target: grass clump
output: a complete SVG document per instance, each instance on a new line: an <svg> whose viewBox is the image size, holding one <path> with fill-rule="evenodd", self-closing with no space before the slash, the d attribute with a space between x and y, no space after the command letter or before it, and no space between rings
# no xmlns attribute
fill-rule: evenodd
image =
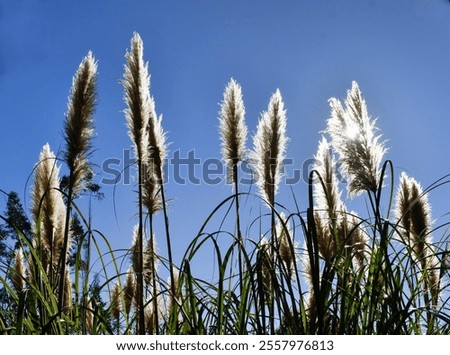
<svg viewBox="0 0 450 355"><path fill-rule="evenodd" d="M150 76L144 59L142 38L135 32L126 56L122 83L126 107L124 112L130 138L133 145L137 180L137 221L128 250L113 250L107 237L93 227L90 212L85 213L75 202L82 193L98 194L89 161L92 148L97 63L89 51L74 76L64 128L66 148L60 158L53 153L48 144L44 145L34 170L30 221L15 193L5 193L9 202L2 220L0 246L0 333L5 334L450 334L449 294L450 243L448 239L449 222L433 228L428 193L448 186L450 174L426 188L402 171L397 186L392 162L383 158L387 151L357 83L353 82L343 103L337 98L330 99L331 112L310 173L304 209L287 210L277 194L282 187L283 167L288 139L286 111L279 89L271 96L267 110L262 113L253 138L253 151L248 150L244 103L241 86L233 79L226 85L219 115L219 130L231 193L215 207L200 225L179 263L174 260L165 192L164 165L167 154L167 138L150 92ZM251 167L258 193L244 189L239 178L239 165L244 163ZM155 233L158 212L162 214L167 256L158 251ZM342 196L344 186L352 199L364 199L366 207L362 214L351 210ZM68 169L69 176L60 177L62 166ZM205 255L212 255L211 262L204 268ZM294 190L291 195L298 207L296 195Z"/></svg>

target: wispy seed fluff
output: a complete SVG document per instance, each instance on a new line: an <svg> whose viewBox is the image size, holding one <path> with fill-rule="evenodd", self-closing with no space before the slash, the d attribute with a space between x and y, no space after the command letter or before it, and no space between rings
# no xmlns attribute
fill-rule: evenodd
<svg viewBox="0 0 450 355"><path fill-rule="evenodd" d="M132 238L132 245L130 250L130 254L132 269L135 272L139 272L137 271L141 270L139 263L139 246L138 241L139 229L139 225L135 225L133 229Z"/></svg>
<svg viewBox="0 0 450 355"><path fill-rule="evenodd" d="M219 119L219 128L222 145L222 159L226 162L228 170L228 181L234 183L235 177L233 173L239 163L245 159L246 151L247 127L245 123L245 109L242 96L241 86L232 78L224 90Z"/></svg>
<svg viewBox="0 0 450 355"><path fill-rule="evenodd" d="M280 213L280 219L276 226L276 233L278 250L280 258L284 265L285 270L290 278L295 278L295 269L297 264L298 258L297 252L298 248L298 242L293 239L293 230L289 227L289 223L284 213Z"/></svg>
<svg viewBox="0 0 450 355"><path fill-rule="evenodd" d="M127 107L124 111L129 131L129 135L133 143L135 152L136 158L142 162L143 190L143 202L151 214L162 209L162 203L159 186L164 181L163 171L167 153L166 135L162 127L162 114L158 117L156 113L154 100L150 93L150 76L148 70L148 63L145 63L143 57L143 42L138 33L134 33L131 42L131 51L126 53L126 63L122 82L125 92L124 97Z"/></svg>
<svg viewBox="0 0 450 355"><path fill-rule="evenodd" d="M256 182L261 195L270 205L274 205L274 198L277 193L282 173L287 143L286 130L286 112L280 91L278 89L272 96L269 103L267 111L263 112L258 123L257 131L253 138L254 149L252 159L257 173Z"/></svg>
<svg viewBox="0 0 450 355"><path fill-rule="evenodd" d="M149 118L145 127L143 137L143 183L143 203L146 207L149 213L154 213L163 209L163 204L161 190L161 186L164 180L164 166L167 156L167 152L166 135L162 127L162 115L157 118L155 110L154 99L150 98Z"/></svg>
<svg viewBox="0 0 450 355"><path fill-rule="evenodd" d="M130 313L131 307L135 298L136 292L136 283L135 272L132 267L130 267L127 272L126 279L123 291L124 295L124 307L127 314L128 316Z"/></svg>
<svg viewBox="0 0 450 355"><path fill-rule="evenodd" d="M23 291L25 287L25 282L26 274L25 269L24 256L22 248L20 248L15 251L14 258L14 265L13 272L11 278L13 282L13 285L16 291L19 293Z"/></svg>
<svg viewBox="0 0 450 355"><path fill-rule="evenodd" d="M72 307L72 284L68 270L67 272L66 270L64 283L63 308L64 312L69 312Z"/></svg>
<svg viewBox="0 0 450 355"><path fill-rule="evenodd" d="M403 172L400 177L400 184L397 193L395 214L401 228L401 233L404 239L411 247L414 253L414 256L420 264L423 271L426 271L428 276L426 282L434 297L434 302L437 302L437 298L439 294L439 264L436 255L431 234L432 227L431 210L427 195L423 191L421 185L413 178Z"/></svg>
<svg viewBox="0 0 450 355"><path fill-rule="evenodd" d="M150 113L150 91L149 93L150 79L148 73L148 64L145 64L143 58L143 43L141 38L138 33L135 33L131 40L131 47L130 52L125 53L126 61L122 83L125 92L124 99L127 107L124 111L129 132L129 135L134 145L135 153L138 159L142 159L142 155L143 141L142 137L145 131Z"/></svg>
<svg viewBox="0 0 450 355"><path fill-rule="evenodd" d="M337 255L338 251L345 247L350 250L360 266L363 264L366 241L365 236L359 225L355 212L348 213L345 205L341 199L341 194L335 168L336 164L331 147L326 138L322 138L319 144L313 168L321 176L322 182L317 176L314 180L315 219L319 250L323 258L330 261Z"/></svg>
<svg viewBox="0 0 450 355"><path fill-rule="evenodd" d="M156 256L157 248L155 235L153 238L149 238L146 244L144 251L144 262L143 266L144 280L147 286L151 286L153 276L157 274L158 268L158 261Z"/></svg>
<svg viewBox="0 0 450 355"><path fill-rule="evenodd" d="M357 83L353 82L352 87L347 93L347 97L345 101L345 109L337 98L330 98L331 116L328 120L327 132L331 135L333 148L339 153L342 170L343 175L348 179L348 191L350 196L356 196L365 191L376 191L378 186L378 181L380 177L380 166L386 149L383 142L380 141L380 135L376 135L376 120L372 120L368 114L367 107Z"/></svg>
<svg viewBox="0 0 450 355"><path fill-rule="evenodd" d="M119 322L120 318L121 304L121 295L120 286L117 282L110 293L110 301L111 313L116 322Z"/></svg>
<svg viewBox="0 0 450 355"><path fill-rule="evenodd" d="M318 174L314 179L314 196L315 220L319 251L322 257L326 260L331 261L336 255L339 248L345 239L345 236L335 232L345 220L346 216L345 207L341 199L341 193L338 186L338 180L335 173L335 168L336 162L332 153L331 148L327 140L323 137L319 144L314 163L313 168Z"/></svg>
<svg viewBox="0 0 450 355"><path fill-rule="evenodd" d="M314 163L313 168L319 175L322 181L316 176L314 180L314 197L316 212L323 216L326 220L331 219L335 220L342 209L343 205L341 198L341 193L338 186L339 182L335 170L336 162L332 153L331 146L324 136L319 144Z"/></svg>
<svg viewBox="0 0 450 355"><path fill-rule="evenodd" d="M59 168L56 164L56 159L48 144L45 144L40 154L38 163L35 168L35 179L32 194L32 212L34 223L34 245L37 246L39 234L44 251L42 263L45 269L51 263L56 269L63 249L65 221L66 217L66 208L61 194L58 190L60 187ZM70 239L68 245L70 247Z"/></svg>
<svg viewBox="0 0 450 355"><path fill-rule="evenodd" d="M157 260L155 256L156 250L156 242L155 237L147 239L146 245L144 249L143 270L144 280L147 285L150 286L154 273L157 273L157 266L158 268ZM140 270L139 264L139 260L138 237L139 226L135 225L133 230L132 239L132 246L130 250L130 257L132 266L132 270L136 273Z"/></svg>
<svg viewBox="0 0 450 355"><path fill-rule="evenodd" d="M92 302L92 299L89 299L85 311L85 326L87 331L92 334L94 329L94 306Z"/></svg>
<svg viewBox="0 0 450 355"><path fill-rule="evenodd" d="M70 182L76 192L82 185L83 180L90 174L91 168L88 159L91 147L91 140L93 133L93 116L95 108L96 96L97 63L90 51L87 56L82 61L73 79L64 126L66 147L65 158L67 164L72 173L72 181Z"/></svg>
<svg viewBox="0 0 450 355"><path fill-rule="evenodd" d="M273 253L271 248L271 244L266 237L262 237L259 243L258 248L259 251L258 256L261 273L262 283L264 287L264 292L270 292L272 289L274 268L273 257Z"/></svg>

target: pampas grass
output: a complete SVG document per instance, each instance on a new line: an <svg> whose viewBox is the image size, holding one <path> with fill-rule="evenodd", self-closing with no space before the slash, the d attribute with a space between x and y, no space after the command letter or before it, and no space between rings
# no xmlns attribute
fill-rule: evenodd
<svg viewBox="0 0 450 355"><path fill-rule="evenodd" d="M440 267L433 244L431 233L432 229L431 208L428 199L421 186L415 179L403 172L400 177L400 183L397 194L395 214L399 222L402 236L413 252L413 256L420 265L424 274L423 279L424 287L426 293L430 292L432 301L435 306L438 302L440 290L440 279L439 275Z"/></svg>
<svg viewBox="0 0 450 355"><path fill-rule="evenodd" d="M64 135L66 146L64 156L69 172L67 199L67 204L64 229L63 248L64 251L59 262L60 275L66 275L66 252L69 245L70 223L70 217L73 198L83 185L92 175L92 170L88 161L88 157L91 149L91 141L93 133L93 116L95 108L96 98L96 88L97 64L91 52L89 52L87 56L83 59L74 77L68 103L68 107L64 124ZM64 299L64 293L67 292L66 277L61 277L59 288L59 309L62 310L64 306L68 301Z"/></svg>
<svg viewBox="0 0 450 355"><path fill-rule="evenodd" d="M247 133L247 127L245 121L245 109L243 100L241 87L236 80L232 79L227 85L224 92L222 101L219 119L219 128L222 145L222 157L228 168L228 181L234 183L236 179L235 172L238 164L245 160L247 151L246 147Z"/></svg>
<svg viewBox="0 0 450 355"><path fill-rule="evenodd" d="M65 159L71 173L71 179L69 183L75 194L82 186L82 184L92 170L88 160L92 144L91 142L94 130L93 127L93 115L95 110L96 96L97 62L90 51L80 65L73 79L64 126L64 136L66 144Z"/></svg>
<svg viewBox="0 0 450 355"><path fill-rule="evenodd" d="M90 159L97 64L90 52L82 62L74 78L64 127L66 147L59 158L45 144L34 169L31 209L32 233L21 230L9 212L0 218L17 243L11 246L10 260L0 263L1 304L0 311L0 333L11 334L406 334L450 334L448 267L448 222L433 226L427 193L450 185L449 175L426 188L405 174L401 175L396 194L394 163L382 160L386 150L357 84L353 82L343 105L338 99L330 99L331 111L324 137L320 141L308 182L307 198L297 198L297 185L290 188L295 209L290 211L282 193L283 160L286 154L286 112L279 89L271 96L267 110L261 114L253 139L254 149L249 155L258 192L242 189L237 166L247 160L245 112L240 85L233 78L226 86L219 116L223 160L228 165L227 177L234 185L230 194L217 204L201 223L197 234L179 236L190 245L179 261L173 260L163 170L167 154L166 134L151 95L148 66L143 59L143 42L138 34L134 34L126 58L123 77L126 122L134 151L138 188L138 211L130 250L113 249L106 236L92 226L91 209L88 218L74 201L93 176ZM335 168L340 162L349 194L354 199L367 191L365 208L357 214L341 196L344 182L338 180ZM158 253L155 235L160 231L157 215L163 213L167 247L167 259ZM59 161L67 165L69 176L67 189L61 187ZM70 228L71 220L79 220L78 232ZM71 230L77 238L72 249ZM396 214L390 213L394 201ZM234 203L237 215L231 213Z"/></svg>
<svg viewBox="0 0 450 355"><path fill-rule="evenodd" d="M256 182L261 195L270 206L274 206L274 199L279 187L286 150L287 141L286 132L286 112L280 91L278 89L272 96L269 103L267 111L262 113L258 124L256 133L253 138L254 150L252 156L257 175Z"/></svg>
<svg viewBox="0 0 450 355"><path fill-rule="evenodd" d="M26 272L24 259L23 250L20 248L15 251L14 256L14 272L12 275L12 282L14 287L17 292L17 293L21 293L24 289L25 288Z"/></svg>
<svg viewBox="0 0 450 355"><path fill-rule="evenodd" d="M45 144L39 156L39 161L35 169L34 187L32 193L33 198L32 202L32 211L34 223L34 245L41 250L40 260L44 268L49 274L51 282L55 285L53 277L61 260L65 260L69 248L71 244L69 232L67 243L64 243L66 219L67 213L63 198L59 190L60 183L60 179L59 175L60 169L56 164L56 158L49 145Z"/></svg>
<svg viewBox="0 0 450 355"><path fill-rule="evenodd" d="M331 116L328 120L327 132L331 136L334 149L338 152L343 174L348 180L347 190L351 196L356 196L365 191L375 192L378 188L378 182L380 178L380 166L386 150L384 143L380 141L380 135L377 135L376 120L371 119L368 113L366 104L357 83L353 81L351 90L348 90L344 108L339 100L335 98L330 98Z"/></svg>
<svg viewBox="0 0 450 355"><path fill-rule="evenodd" d="M138 216L139 220L137 232L136 250L139 268L135 270L137 275L137 297L139 328L139 334L145 334L144 283L144 239L143 206L147 208L149 219L149 231L150 239L153 239L153 214L163 209L165 226L169 268L171 276L171 283L170 292L175 293L174 277L172 273L173 260L169 229L169 221L166 208L163 171L167 153L166 135L162 127L162 116L157 117L154 100L150 93L150 77L148 71L148 64L144 64L143 53L143 43L140 35L136 32L131 40L131 49L126 55L126 62L122 84L125 92L124 98L128 108L124 110L130 137L133 142L138 172ZM156 273L152 282L156 290Z"/></svg>
<svg viewBox="0 0 450 355"><path fill-rule="evenodd" d="M127 107L124 111L130 137L134 147L135 156L137 164L138 184L138 219L139 219L137 232L136 249L137 258L136 263L139 268L135 270L137 277L137 296L139 326L138 330L139 334L144 334L145 330L144 310L143 295L144 297L143 262L143 184L145 175L144 166L145 162L144 157L144 137L149 120L151 100L149 89L150 84L150 80L148 72L148 65L143 62L143 41L136 32L131 40L131 51L126 53L126 62L122 84L125 92L124 97ZM129 309L127 306L127 313Z"/></svg>

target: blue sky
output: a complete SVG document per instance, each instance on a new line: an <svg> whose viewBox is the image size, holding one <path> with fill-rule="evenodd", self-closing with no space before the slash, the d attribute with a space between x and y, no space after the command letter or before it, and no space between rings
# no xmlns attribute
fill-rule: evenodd
<svg viewBox="0 0 450 355"><path fill-rule="evenodd" d="M217 115L225 86L232 76L241 84L247 113L246 118L250 134L254 133L260 113L266 109L271 94L279 87L287 107L289 144L287 155L298 168L315 153L330 111L327 100L331 97L344 98L354 79L358 82L373 117L378 117L378 124L390 150L386 157L393 160L397 177L403 169L426 186L449 172L448 156L450 80L450 2L441 0L266 1L225 1L221 0L161 1L98 1L2 0L0 7L0 156L0 189L17 191L29 208L30 175L43 145L48 141L55 152L63 148L62 128L72 77L82 58L91 50L99 61L98 102L95 118L96 134L92 160L96 165L97 181L109 176L100 168L107 158L122 159L123 150L131 147L122 111L125 107L121 84L125 53L134 30L139 32L144 42L144 51L151 75L151 92L155 99L157 112L164 114L163 125L168 134L171 155L177 150L183 158L193 149L199 159L221 158ZM176 242L175 258L178 263L182 252L213 207L230 193L230 187L223 184L211 186L204 183L180 185L168 178L167 189L172 236ZM102 185L106 198L94 206L94 225L109 237L115 248L128 248L136 210L134 185ZM448 212L448 186L430 194L435 219ZM292 187L302 210L307 204L306 183L302 182ZM290 188L281 186L279 201L293 208ZM162 231L159 242L164 251Z"/></svg>

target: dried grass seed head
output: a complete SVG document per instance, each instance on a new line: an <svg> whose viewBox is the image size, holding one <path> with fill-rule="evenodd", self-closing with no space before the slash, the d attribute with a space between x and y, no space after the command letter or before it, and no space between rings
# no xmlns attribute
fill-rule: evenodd
<svg viewBox="0 0 450 355"><path fill-rule="evenodd" d="M402 229L404 238L410 242L413 248L418 255L422 255L424 252L425 245L431 243L431 236L430 236L432 220L431 219L431 208L426 194L424 194L421 185L415 179L402 172L400 179L400 184L397 192L395 214L398 221Z"/></svg>
<svg viewBox="0 0 450 355"><path fill-rule="evenodd" d="M89 299L85 311L86 316L85 317L85 322L86 330L90 333L92 334L94 329L94 307L92 301L92 299Z"/></svg>
<svg viewBox="0 0 450 355"><path fill-rule="evenodd" d="M69 182L76 191L82 187L83 180L87 179L92 171L91 167L88 161L91 147L91 141L93 134L93 115L95 110L96 96L97 64L91 52L82 61L73 79L73 80L64 127L66 147L65 155L65 159L72 173L72 181Z"/></svg>
<svg viewBox="0 0 450 355"><path fill-rule="evenodd" d="M35 173L34 184L32 192L32 212L34 223L34 239L40 234L40 240L45 251L42 262L45 268L49 266L48 263L52 260L53 268L57 265L62 252L64 241L64 233L66 214L66 209L61 192L59 191L60 185L59 173L60 169L56 164L56 158L48 143L44 145L39 157L39 161L35 168ZM71 245L71 232L69 235L68 249L64 252L68 253ZM38 241L34 241L36 246Z"/></svg>
<svg viewBox="0 0 450 355"><path fill-rule="evenodd" d="M124 304L126 313L129 314L137 291L136 288L136 275L132 267L130 267L127 272L125 284L123 291L124 293Z"/></svg>
<svg viewBox="0 0 450 355"><path fill-rule="evenodd" d="M341 192L339 189L339 182L335 171L336 164L330 144L323 136L319 144L314 163L313 168L319 174L320 178L316 176L314 180L314 197L316 212L326 221L330 222L331 219L335 219L343 207L343 203L341 199Z"/></svg>
<svg viewBox="0 0 450 355"><path fill-rule="evenodd" d="M69 273L67 270L65 274L64 286L63 305L63 309L65 313L67 313L71 310L72 306L72 282L70 278Z"/></svg>
<svg viewBox="0 0 450 355"><path fill-rule="evenodd" d="M279 185L283 170L283 163L285 156L287 143L286 130L286 121L287 123L286 112L280 91L278 89L272 96L269 103L267 111L262 113L258 124L256 133L253 138L254 149L252 159L255 165L257 176L256 182L262 197L270 204L274 204L274 197L278 191Z"/></svg>
<svg viewBox="0 0 450 355"><path fill-rule="evenodd" d="M130 138L133 143L136 156L137 159L142 159L143 137L149 119L151 103L150 90L150 78L148 72L148 64L144 63L143 56L143 42L138 33L134 33L131 42L131 47L129 52L127 51L125 56L126 61L122 83L124 90L124 100L127 106L124 111L128 128Z"/></svg>
<svg viewBox="0 0 450 355"><path fill-rule="evenodd" d="M426 271L425 288L429 288L432 294L434 303L436 304L440 293L439 261L436 256L436 253L431 234L432 228L431 207L429 203L427 194L424 192L420 184L413 178L402 172L400 179L400 184L397 191L395 214L401 229L401 233L403 237L413 250L414 256L420 264L422 271Z"/></svg>
<svg viewBox="0 0 450 355"><path fill-rule="evenodd" d="M161 186L158 181L158 177L157 168L155 164L151 164L143 163L142 167L144 174L144 179L142 187L142 200L143 204L147 209L148 213L153 214L163 209L163 204L161 192Z"/></svg>
<svg viewBox="0 0 450 355"><path fill-rule="evenodd" d="M327 131L331 137L333 147L339 154L343 175L347 177L348 181L348 191L351 196L356 196L360 194L364 191L376 191L378 187L378 183L380 176L380 166L386 150L384 143L380 141L381 136L376 134L377 128L375 124L376 120L371 119L368 114L367 107L357 83L353 82L352 87L347 93L347 97L345 101L345 110L340 101L334 98L330 99L331 115L327 122Z"/></svg>
<svg viewBox="0 0 450 355"><path fill-rule="evenodd" d="M20 248L15 250L14 257L14 265L13 272L11 276L12 281L14 287L17 292L21 292L25 289L26 271L24 259L24 256L22 248Z"/></svg>
<svg viewBox="0 0 450 355"><path fill-rule="evenodd" d="M158 270L158 261L156 256L157 250L156 239L154 235L153 237L148 239L144 252L144 264L143 266L144 280L147 286L151 286L153 275L156 275Z"/></svg>
<svg viewBox="0 0 450 355"><path fill-rule="evenodd" d="M246 152L247 128L245 121L245 109L242 96L242 90L240 85L232 78L225 89L219 115L219 128L221 140L222 152L222 159L227 163L229 181L233 183L234 181L233 169L241 162L245 160Z"/></svg>
<svg viewBox="0 0 450 355"><path fill-rule="evenodd" d="M283 262L286 270L291 278L295 276L295 269L298 259L296 250L298 249L298 242L294 240L293 229L289 227L289 222L286 217L284 213L280 213L280 219L276 226L276 236L278 240L277 245L279 249L278 251L282 262Z"/></svg>
<svg viewBox="0 0 450 355"><path fill-rule="evenodd" d="M142 149L143 153L143 160L149 169L146 173L148 174L147 178L156 181L157 184L162 184L164 180L164 166L167 156L167 151L166 134L163 129L162 124L162 115L157 116L156 114L154 101L152 97L150 97L149 117L144 129L143 140L143 145Z"/></svg>
<svg viewBox="0 0 450 355"><path fill-rule="evenodd" d="M119 321L120 317L121 305L121 296L120 285L116 282L110 294L110 301L111 313L113 317L116 321Z"/></svg>

